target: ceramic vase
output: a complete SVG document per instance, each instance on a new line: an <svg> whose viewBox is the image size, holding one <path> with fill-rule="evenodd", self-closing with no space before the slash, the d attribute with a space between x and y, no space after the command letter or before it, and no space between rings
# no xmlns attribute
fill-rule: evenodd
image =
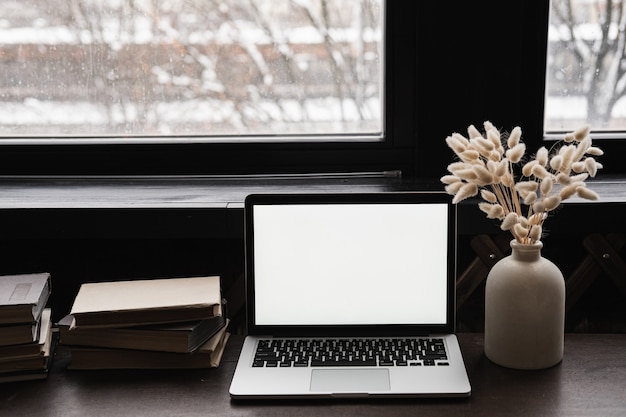
<svg viewBox="0 0 626 417"><path fill-rule="evenodd" d="M550 261L542 257L541 250L543 246L541 242L525 245L513 240L511 243L512 253L495 264L487 277L485 296L485 337L484 346L486 356L493 362L504 367L529 370L547 368L557 364L563 359L563 350L565 303L565 281L559 268Z"/></svg>

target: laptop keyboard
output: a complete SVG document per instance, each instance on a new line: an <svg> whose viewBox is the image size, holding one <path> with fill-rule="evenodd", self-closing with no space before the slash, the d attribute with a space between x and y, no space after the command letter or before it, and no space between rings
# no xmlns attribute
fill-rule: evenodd
<svg viewBox="0 0 626 417"><path fill-rule="evenodd" d="M342 339L275 339L259 340L252 367L323 367L350 366L445 366L449 365L444 342L442 338L426 338Z"/></svg>

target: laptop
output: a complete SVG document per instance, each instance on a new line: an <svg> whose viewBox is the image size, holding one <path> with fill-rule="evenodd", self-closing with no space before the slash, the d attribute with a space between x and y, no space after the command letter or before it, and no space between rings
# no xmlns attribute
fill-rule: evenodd
<svg viewBox="0 0 626 417"><path fill-rule="evenodd" d="M247 333L229 391L233 399L372 397L463 397L471 395L471 388L457 339L453 332L455 325L455 268L456 210L445 193L386 193L366 194L258 194L247 196L245 203Z"/></svg>

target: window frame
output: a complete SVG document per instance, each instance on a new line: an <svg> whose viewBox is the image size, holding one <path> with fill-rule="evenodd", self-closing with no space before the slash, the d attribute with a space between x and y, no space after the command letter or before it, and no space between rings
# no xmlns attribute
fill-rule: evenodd
<svg viewBox="0 0 626 417"><path fill-rule="evenodd" d="M336 139L281 142L275 140L211 141L180 140L182 142L150 140L146 143L136 140L125 143L117 139L109 143L87 139L76 140L38 141L34 138L31 144L0 140L0 175L73 176L190 175L231 175L287 173L384 171L399 170L410 174L415 164L414 156L415 118L414 72L416 55L415 40L415 27L416 5L412 2L387 0L386 19L383 116L383 140L366 139L361 141Z"/></svg>
<svg viewBox="0 0 626 417"><path fill-rule="evenodd" d="M592 126L590 135L595 145L603 150L604 154L598 159L603 165L603 169L599 172L597 178L600 179L607 176L612 177L626 175L626 167L622 162L617 159L620 155L626 155L626 131L594 131ZM547 133L544 128L544 119L545 115L543 111L544 102L547 94L545 87L545 78L547 78L548 33L549 27L550 0L543 0L546 4L545 21L541 27L545 27L545 38L543 46L543 50L546 56L546 61L543 68L544 78L544 94L541 104L541 135L542 141L534 143L536 147L543 146L549 147L563 138L564 134L553 132Z"/></svg>
<svg viewBox="0 0 626 417"><path fill-rule="evenodd" d="M454 132L465 134L470 123L482 130L482 123L488 120L505 133L520 125L528 154L533 154L542 146L550 147L554 143L544 139L544 108L550 0L527 1L523 0L500 1L489 0L480 2L420 2L418 13L420 25L418 36L418 73L417 78L418 106L416 177L437 180L447 172L446 166L453 161L453 152L442 143L447 136ZM594 143L606 152L599 159L604 167L595 179L626 174L626 167L616 159L626 153L626 141L618 138L595 137L592 132ZM440 48L432 47L436 43Z"/></svg>
<svg viewBox="0 0 626 417"><path fill-rule="evenodd" d="M504 131L520 126L529 153L551 143L544 140L543 127L549 0L528 1L524 0L471 2L456 0L449 2L413 2L402 0L388 0L386 13L385 120L384 142L225 143L38 145L0 144L0 175L23 176L124 176L280 174L402 171L403 177L415 177L421 181L438 184L453 156L444 139L453 132L465 132L471 123L479 127L487 119ZM626 167L616 159L626 153L626 139L594 137L594 144L606 151L599 161L605 166L598 176L626 174Z"/></svg>

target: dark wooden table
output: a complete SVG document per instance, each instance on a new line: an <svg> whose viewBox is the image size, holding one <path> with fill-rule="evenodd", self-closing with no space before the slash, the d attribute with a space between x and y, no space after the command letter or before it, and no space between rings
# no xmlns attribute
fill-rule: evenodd
<svg viewBox="0 0 626 417"><path fill-rule="evenodd" d="M491 363L483 355L483 334L460 334L459 338L474 392L469 399L371 400L353 400L238 402L230 401L228 390L242 340L240 336L232 336L220 368L208 370L175 371L69 371L65 369L69 359L66 350L60 347L49 380L4 384L0 385L0 416L92 417L107 416L262 416L421 416L520 416L527 417L626 416L626 334L605 335L595 334L566 334L564 361L556 367L539 371L518 371L502 368Z"/></svg>

